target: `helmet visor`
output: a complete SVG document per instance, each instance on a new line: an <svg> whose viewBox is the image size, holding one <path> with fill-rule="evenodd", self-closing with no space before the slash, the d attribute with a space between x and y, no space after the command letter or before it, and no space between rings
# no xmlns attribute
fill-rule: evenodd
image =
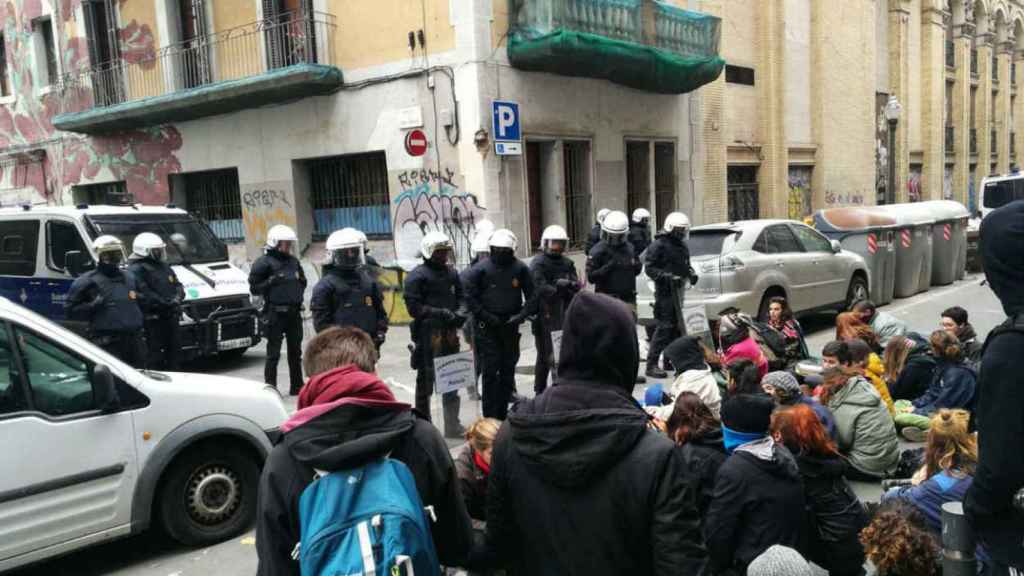
<svg viewBox="0 0 1024 576"><path fill-rule="evenodd" d="M362 248L358 246L356 247L348 247L339 249L334 251L332 257L334 264L342 268L350 269L355 268L361 265L365 262L364 255Z"/></svg>
<svg viewBox="0 0 1024 576"><path fill-rule="evenodd" d="M550 254L563 254L566 249L566 241L558 239L559 240L549 240L545 241L545 251Z"/></svg>
<svg viewBox="0 0 1024 576"><path fill-rule="evenodd" d="M282 253L287 254L292 254L294 249L294 242L285 240L283 241L279 241L276 245L276 250Z"/></svg>
<svg viewBox="0 0 1024 576"><path fill-rule="evenodd" d="M625 242L625 234L615 234L604 232L602 234L603 239L610 245L619 245Z"/></svg>
<svg viewBox="0 0 1024 576"><path fill-rule="evenodd" d="M121 250L115 247L107 248L100 251L98 255L100 263L115 266L117 266L121 264L123 260L123 254Z"/></svg>
<svg viewBox="0 0 1024 576"><path fill-rule="evenodd" d="M165 248L159 247L161 248L150 248L148 251L149 256L155 260L160 261L164 261L166 258L166 253Z"/></svg>
<svg viewBox="0 0 1024 576"><path fill-rule="evenodd" d="M442 244L435 247L431 254L430 261L435 264L440 265L446 265L451 263L453 258L453 252L450 246L446 244Z"/></svg>

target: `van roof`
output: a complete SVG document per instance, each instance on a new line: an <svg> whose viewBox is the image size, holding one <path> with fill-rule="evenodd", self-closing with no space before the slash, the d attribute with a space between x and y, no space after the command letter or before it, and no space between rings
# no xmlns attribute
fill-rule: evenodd
<svg viewBox="0 0 1024 576"><path fill-rule="evenodd" d="M187 215L187 211L179 208L171 208L164 206L146 206L140 205L134 206L92 205L79 208L75 206L28 205L26 210L26 206L9 206L0 208L0 218L9 215L39 214L46 215L61 215L76 218L85 215L93 216L110 215L146 214L170 214Z"/></svg>
<svg viewBox="0 0 1024 576"><path fill-rule="evenodd" d="M982 181L983 184L989 182L995 182L1020 179L1024 178L1024 172L1020 172L1012 174L991 176L985 177Z"/></svg>

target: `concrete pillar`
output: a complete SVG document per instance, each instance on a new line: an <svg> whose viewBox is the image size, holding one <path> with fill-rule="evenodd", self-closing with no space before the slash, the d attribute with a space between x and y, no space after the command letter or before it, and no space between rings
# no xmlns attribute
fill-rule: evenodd
<svg viewBox="0 0 1024 576"><path fill-rule="evenodd" d="M725 92L725 74L723 73L714 81L705 85L694 93L699 100L700 136L695 143L698 147L697 158L703 161L703 169L695 172L699 175L695 193L703 209L699 212L704 220L697 220L694 224L721 222L728 219L727 196L727 158ZM721 17L725 14L720 0L701 0L700 10L710 15ZM724 46L729 39L724 26L720 42L720 52L724 52Z"/></svg>
<svg viewBox="0 0 1024 576"><path fill-rule="evenodd" d="M946 69L944 52L945 40L944 18L946 14L941 8L930 7L922 9L921 44L921 89L923 157L922 178L922 199L931 200L942 199L945 159L944 146Z"/></svg>
<svg viewBox="0 0 1024 576"><path fill-rule="evenodd" d="M969 185L970 166L969 131L971 127L970 119L971 89L971 76L970 69L971 47L974 28L972 23L963 23L954 28L955 60L955 80L953 91L952 121L954 129L954 144L953 199L967 205L967 193Z"/></svg>
<svg viewBox="0 0 1024 576"><path fill-rule="evenodd" d="M1004 174L1009 173L1010 157L1009 137L1011 132L1010 121L1010 106L1011 96L1010 65L1013 46L1012 41L1004 41L994 48L997 50L997 62L999 82L999 90L995 104L995 126L997 133L997 173Z"/></svg>
<svg viewBox="0 0 1024 576"><path fill-rule="evenodd" d="M764 218L786 218L788 213L788 151L785 128L785 82L784 75L785 19L784 0L763 0L758 3L759 43L759 79L757 85L760 107L761 161L758 177L760 216Z"/></svg>
<svg viewBox="0 0 1024 576"><path fill-rule="evenodd" d="M906 184L909 172L909 109L917 103L910 102L909 28L911 0L889 0L889 29L888 46L890 95L895 95L903 107L903 114L896 131L896 149L889 151L896 164L896 182L894 182L896 202L907 202Z"/></svg>
<svg viewBox="0 0 1024 576"><path fill-rule="evenodd" d="M990 133L993 126L993 118L992 91L993 87L992 72L993 36L989 33L979 33L976 41L979 77L975 107L975 128L977 132L977 155L976 186L980 184L981 179L989 175L992 153Z"/></svg>

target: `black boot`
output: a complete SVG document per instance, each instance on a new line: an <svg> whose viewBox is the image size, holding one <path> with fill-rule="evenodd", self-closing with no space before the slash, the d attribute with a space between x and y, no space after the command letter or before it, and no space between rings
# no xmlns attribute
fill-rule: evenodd
<svg viewBox="0 0 1024 576"><path fill-rule="evenodd" d="M648 363L645 374L648 378L659 379L663 379L668 377L668 374L657 365L657 360L653 363Z"/></svg>

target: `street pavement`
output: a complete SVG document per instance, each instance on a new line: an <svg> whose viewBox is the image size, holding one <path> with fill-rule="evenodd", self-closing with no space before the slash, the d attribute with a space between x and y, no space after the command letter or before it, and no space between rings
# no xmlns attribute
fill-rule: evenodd
<svg viewBox="0 0 1024 576"><path fill-rule="evenodd" d="M185 549L173 543L156 530L142 535L98 546L15 572L17 576L40 575L109 576L251 576L256 568L255 540L253 531L215 546L199 549ZM911 298L898 300L882 309L899 317L913 329L926 335L938 328L940 312L949 306L958 305L966 308L979 335L983 335L1006 318L998 301L987 287L980 285L980 277L975 275L947 287L938 287ZM400 400L413 403L416 373L409 367L408 328L392 327L382 351L378 373ZM243 357L229 361L206 361L189 366L191 371L226 375L253 380L262 380L265 351L262 345L248 351ZM802 319L811 353L817 355L823 345L834 338L834 314L821 314ZM536 354L528 325L522 327L522 353L517 376L518 392L526 397L533 395L532 364ZM881 491L878 485L855 483L854 488L863 501L877 501ZM461 420L465 425L480 414L480 404L463 396ZM287 361L282 353L278 383L283 392L287 392ZM285 401L290 410L295 410L296 399L286 396ZM440 403L435 400L432 412L436 421L440 413ZM637 386L636 396L642 399L645 386ZM452 440L449 444L456 450L461 442Z"/></svg>

